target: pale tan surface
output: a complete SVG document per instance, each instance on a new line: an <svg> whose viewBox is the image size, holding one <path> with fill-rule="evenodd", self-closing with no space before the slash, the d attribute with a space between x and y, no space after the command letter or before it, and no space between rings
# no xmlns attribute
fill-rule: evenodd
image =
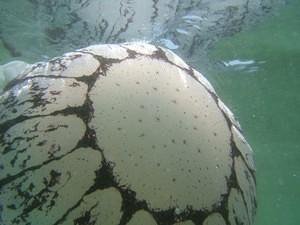
<svg viewBox="0 0 300 225"><path fill-rule="evenodd" d="M115 164L114 173L119 183L128 187L136 192L138 200L145 200L152 209L167 209L171 207L177 207L182 211L189 205L194 208L211 210L212 206L221 200L221 195L228 192L226 178L230 176L232 162L230 142L230 132L225 119L214 100L205 88L184 71L165 62L144 57L134 59L129 59L114 65L108 70L106 76L97 81L89 95L93 103L94 108L98 109L95 113L90 125L96 132L100 148L102 148L107 159Z"/></svg>

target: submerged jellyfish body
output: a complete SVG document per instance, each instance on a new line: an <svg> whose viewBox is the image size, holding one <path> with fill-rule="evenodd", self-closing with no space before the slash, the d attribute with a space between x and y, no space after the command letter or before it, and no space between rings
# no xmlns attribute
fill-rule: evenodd
<svg viewBox="0 0 300 225"><path fill-rule="evenodd" d="M1 219L3 224L69 224L132 225L145 224L171 225L175 224L198 225L225 225L252 224L256 208L254 166L251 149L241 133L241 128L230 111L219 98L210 84L201 74L189 66L180 58L169 50L143 43L126 43L117 45L95 45L69 53L45 63L37 63L29 67L6 87L0 98L0 146L1 154L0 165L2 169L0 177Z"/></svg>

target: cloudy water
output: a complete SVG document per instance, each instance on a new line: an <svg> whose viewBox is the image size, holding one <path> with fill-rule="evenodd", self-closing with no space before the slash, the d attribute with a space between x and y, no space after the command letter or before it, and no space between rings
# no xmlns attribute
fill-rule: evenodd
<svg viewBox="0 0 300 225"><path fill-rule="evenodd" d="M299 206L300 202L300 117L300 35L300 1L295 1L290 5L283 8L274 16L266 18L262 23L247 31L222 40L208 53L213 65L208 69L203 68L220 95L231 108L242 125L245 134L254 149L257 171L257 183L258 207L255 225L295 225L300 224Z"/></svg>
<svg viewBox="0 0 300 225"><path fill-rule="evenodd" d="M163 0L143 1L105 0L65 1L43 0L0 0L0 90L20 71L28 64L48 60L69 51L99 43L118 43L128 41L141 41L157 44L174 51L187 62L205 75L215 88L219 96L233 112L240 123L246 138L253 148L255 157L258 207L254 225L300 225L299 209L300 199L300 76L300 0L227 0L223 1L211 0ZM183 211L175 209L175 214L184 215ZM4 207L0 203L0 213Z"/></svg>

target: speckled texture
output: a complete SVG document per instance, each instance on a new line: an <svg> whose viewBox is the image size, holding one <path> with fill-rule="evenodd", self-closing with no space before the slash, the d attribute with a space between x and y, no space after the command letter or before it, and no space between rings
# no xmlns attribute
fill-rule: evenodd
<svg viewBox="0 0 300 225"><path fill-rule="evenodd" d="M136 192L137 200L145 200L151 209L159 210L178 207L182 211L188 207L212 210L213 205L219 203L223 196L227 191L226 177L230 177L232 161L230 143L230 135L226 121L222 113L218 108L213 98L206 89L184 71L175 66L169 66L167 62L156 59L151 59L140 56L134 59L130 59L112 66L107 70L105 78L97 80L90 93L90 97L94 107L100 109L94 112L94 117L90 123L90 127L94 129L99 139L99 147L103 150L107 160L115 164L114 169L114 174L119 183L129 187ZM205 195L194 195L201 192Z"/></svg>
<svg viewBox="0 0 300 225"><path fill-rule="evenodd" d="M65 224L132 225L136 224L163 225L225 225L252 224L256 209L253 152L241 133L240 127L231 112L218 97L208 80L200 73L191 68L178 56L168 50L144 43L125 43L118 45L104 45L92 46L54 58L48 62L34 64L8 85L0 98L0 166L1 170L0 183L1 191L0 224Z"/></svg>

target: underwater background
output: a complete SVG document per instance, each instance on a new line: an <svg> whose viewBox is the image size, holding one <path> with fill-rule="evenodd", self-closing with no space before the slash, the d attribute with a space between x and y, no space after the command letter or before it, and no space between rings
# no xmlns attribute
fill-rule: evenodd
<svg viewBox="0 0 300 225"><path fill-rule="evenodd" d="M134 1L123 1L123 7L114 9L114 4L104 0L102 5L108 10L100 11L104 16L80 21L79 16L87 16L79 9L89 7L89 1L74 1L79 4L72 5L70 1L46 1L40 0L22 1L0 1L0 65L15 60L21 60L31 63L48 59L74 49L97 43L115 43L124 41L143 40L170 48L206 76L215 88L218 94L231 109L241 124L245 135L254 150L257 170L257 195L258 207L255 225L300 225L299 205L300 198L300 82L300 0L284 1L261 1L263 5L251 5L244 11L245 1L148 1L149 7L154 10L151 15L130 11L132 3L137 9L142 6ZM120 32L126 25L124 18L131 24L135 23L133 19L137 14L140 18L139 23L127 32ZM92 29L87 26L95 20L99 29ZM105 22L105 16L115 20L113 25ZM120 10L125 16L121 19L117 16ZM120 2L115 0L116 6Z"/></svg>
<svg viewBox="0 0 300 225"><path fill-rule="evenodd" d="M300 1L295 0L289 5L281 9L276 15L266 18L258 25L246 31L220 41L209 53L210 58L214 64L205 72L223 99L231 108L242 126L244 133L254 150L257 170L257 196L258 206L255 225L295 225L300 224L299 206L300 202L300 117L300 35ZM224 66L219 64L220 60L227 62L236 59L248 61L247 65Z"/></svg>

